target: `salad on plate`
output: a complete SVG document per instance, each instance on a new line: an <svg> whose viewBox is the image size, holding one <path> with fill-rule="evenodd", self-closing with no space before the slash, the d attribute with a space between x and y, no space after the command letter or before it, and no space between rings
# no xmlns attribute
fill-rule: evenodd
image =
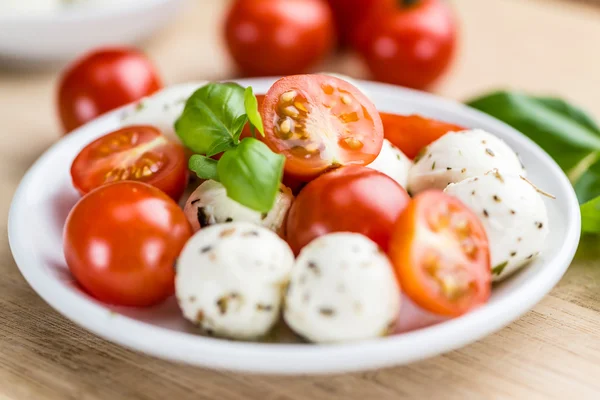
<svg viewBox="0 0 600 400"><path fill-rule="evenodd" d="M145 97L123 115L120 128L86 145L71 164L72 185L83 196L69 213L64 230L64 254L71 274L87 293L106 304L133 307L151 307L175 295L182 315L201 334L237 340L262 340L277 326L286 325L302 340L317 343L339 343L402 333L405 308L421 314L430 323L459 317L487 303L495 282L503 280L541 254L550 228L543 197L553 197L530 181L518 155L503 140L477 127L464 127L418 115L401 115L379 112L367 94L343 76L324 74L283 76L264 95L230 81L167 88Z"/></svg>

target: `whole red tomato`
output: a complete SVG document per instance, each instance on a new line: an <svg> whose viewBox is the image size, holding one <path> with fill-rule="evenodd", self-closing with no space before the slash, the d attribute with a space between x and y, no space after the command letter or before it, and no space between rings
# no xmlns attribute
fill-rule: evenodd
<svg viewBox="0 0 600 400"><path fill-rule="evenodd" d="M240 70L248 75L289 75L304 72L323 58L333 48L335 37L333 17L327 4L321 0L237 0L230 9L225 22L225 36L229 51Z"/></svg>
<svg viewBox="0 0 600 400"><path fill-rule="evenodd" d="M136 50L127 48L108 48L96 50L84 56L69 67L61 77L58 90L58 105L60 118L65 132L69 132L102 114L113 109L140 99L161 89L162 85L154 66L144 55Z"/></svg>
<svg viewBox="0 0 600 400"><path fill-rule="evenodd" d="M387 0L373 10L358 29L355 45L362 54L372 74L376 80L419 89L427 88L441 76L449 66L455 51L457 36L455 18L449 6L443 0Z"/></svg>
<svg viewBox="0 0 600 400"><path fill-rule="evenodd" d="M86 291L99 300L111 304L125 306L149 306L162 301L174 293L174 264L180 252L193 232L183 212L173 200L156 188L140 182L123 181L102 186L83 197L71 211L67 219L64 232L64 251L68 267L75 278Z"/></svg>
<svg viewBox="0 0 600 400"><path fill-rule="evenodd" d="M386 175L366 167L358 166L346 166L324 174L312 181L301 190L290 210L287 223L287 240L294 252L298 254L303 247L317 237L333 232L350 232L361 233L377 243L383 250L387 250L395 221L410 201L408 193L392 179Z"/></svg>

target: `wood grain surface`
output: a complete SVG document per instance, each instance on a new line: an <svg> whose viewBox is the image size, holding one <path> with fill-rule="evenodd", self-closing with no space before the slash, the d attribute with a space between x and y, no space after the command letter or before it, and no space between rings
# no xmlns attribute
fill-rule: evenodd
<svg viewBox="0 0 600 400"><path fill-rule="evenodd" d="M529 313L501 331L463 349L408 366L357 374L317 377L268 377L209 371L165 362L121 348L84 331L50 309L29 287L19 273L10 253L5 230L0 231L0 400L49 399L110 400L199 399L238 400L255 399L273 400L376 399L595 399L600 398L600 251L593 239L589 240L559 285ZM600 53L600 10L581 3L552 0L454 0L462 25L461 53L452 71L435 90L444 96L463 99L493 88L508 87L561 95L583 106L600 119ZM11 197L24 173L36 158L61 136L53 107L57 71L30 73L0 70L0 225L5 226ZM227 2L219 0L197 0L181 18L144 46L170 83L235 76L222 46L218 23ZM319 68L365 76L360 63L350 55L337 55Z"/></svg>

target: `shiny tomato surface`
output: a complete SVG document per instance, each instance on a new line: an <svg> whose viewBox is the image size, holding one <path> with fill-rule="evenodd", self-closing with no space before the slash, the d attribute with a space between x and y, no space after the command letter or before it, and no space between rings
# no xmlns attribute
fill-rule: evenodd
<svg viewBox="0 0 600 400"><path fill-rule="evenodd" d="M106 112L140 99L153 93L162 88L162 84L158 74L150 60L137 50L128 48L104 48L88 53L69 67L61 76L58 89L58 112L65 132L67 133Z"/></svg>
<svg viewBox="0 0 600 400"><path fill-rule="evenodd" d="M64 230L64 252L68 267L78 283L95 298L105 303L123 306L149 306L159 303L174 293L175 262L184 245L191 235L192 230L183 212L174 201L158 189L140 182L126 181L102 186L83 197L74 207L68 216Z"/></svg>
<svg viewBox="0 0 600 400"><path fill-rule="evenodd" d="M410 198L406 191L392 179L377 171L362 166L346 166L324 174L309 183L302 189L291 207L287 223L287 240L296 254L306 245L316 238L331 232L353 232L363 234L378 244L383 250L387 250L392 231L397 218L409 202Z"/></svg>

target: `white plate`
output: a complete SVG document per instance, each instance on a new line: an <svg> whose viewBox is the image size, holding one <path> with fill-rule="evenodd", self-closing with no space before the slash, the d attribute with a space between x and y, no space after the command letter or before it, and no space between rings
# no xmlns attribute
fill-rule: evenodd
<svg viewBox="0 0 600 400"><path fill-rule="evenodd" d="M82 6L60 11L35 14L0 15L0 65L25 66L42 65L69 60L93 48L108 45L133 45L148 37L167 23L181 7L185 0L138 0L119 4L115 1L101 7Z"/></svg>
<svg viewBox="0 0 600 400"><path fill-rule="evenodd" d="M116 127L122 110L110 113L77 130L55 144L36 162L23 179L14 197L9 216L9 240L14 257L23 275L36 292L53 307L68 318L102 337L130 348L159 357L205 367L264 373L288 374L344 372L404 364L452 350L473 342L502 328L533 307L561 278L574 256L580 235L580 217L577 199L567 178L550 157L531 141L505 124L460 104L423 93L375 83L360 82L361 87L370 95L380 110L401 113L418 113L470 127L479 127L498 135L518 152L527 168L530 179L543 189L558 196L555 201L547 200L550 228L546 249L542 256L525 269L495 288L488 304L462 317L412 332L379 339L339 345L322 345L271 343L242 343L204 337L194 334L194 328L183 320L173 299L154 309L135 310L122 309L115 312L86 295L75 285L66 267L62 252L62 228L67 214L79 197L70 184L69 167L79 150L91 141ZM243 85L252 85L257 93L265 92L274 80L265 78L239 81Z"/></svg>

